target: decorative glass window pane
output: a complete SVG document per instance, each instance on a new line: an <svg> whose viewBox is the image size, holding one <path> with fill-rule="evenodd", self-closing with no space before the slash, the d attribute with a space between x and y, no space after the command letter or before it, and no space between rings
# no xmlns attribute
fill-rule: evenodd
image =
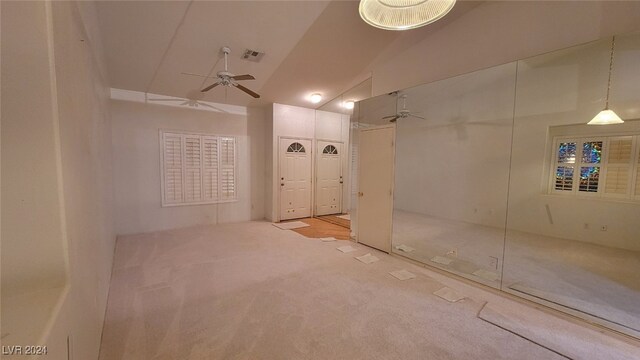
<svg viewBox="0 0 640 360"><path fill-rule="evenodd" d="M560 143L558 149L558 163L575 163L576 157L576 145L575 141L570 143Z"/></svg>
<svg viewBox="0 0 640 360"><path fill-rule="evenodd" d="M595 166L593 167L580 167L580 174L579 191L584 192L597 192L598 190L599 175L600 171L600 167Z"/></svg>
<svg viewBox="0 0 640 360"><path fill-rule="evenodd" d="M304 153L306 152L304 146L301 144L297 142L294 142L288 147L287 152L295 152Z"/></svg>
<svg viewBox="0 0 640 360"><path fill-rule="evenodd" d="M601 163L602 147L602 141L595 141L593 142L587 142L583 143L582 163L586 163L597 164Z"/></svg>
<svg viewBox="0 0 640 360"><path fill-rule="evenodd" d="M571 167L559 166L556 170L555 190L566 191L571 191L573 182L573 175L574 169Z"/></svg>
<svg viewBox="0 0 640 360"><path fill-rule="evenodd" d="M335 146L331 145L327 145L323 150L323 154L338 154L337 148Z"/></svg>

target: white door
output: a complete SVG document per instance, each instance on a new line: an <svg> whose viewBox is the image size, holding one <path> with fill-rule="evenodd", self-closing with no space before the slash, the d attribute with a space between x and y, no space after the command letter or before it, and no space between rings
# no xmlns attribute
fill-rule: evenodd
<svg viewBox="0 0 640 360"><path fill-rule="evenodd" d="M359 163L358 202L357 213L358 219L357 238L358 242L386 252L391 252L391 237L393 193L394 159L394 143L395 127L384 126L386 127L363 129L359 131Z"/></svg>
<svg viewBox="0 0 640 360"><path fill-rule="evenodd" d="M316 210L316 215L325 215L342 213L342 187L343 183L342 170L342 144L337 142L318 141L318 146L316 154L316 194L315 198Z"/></svg>
<svg viewBox="0 0 640 360"><path fill-rule="evenodd" d="M280 220L284 220L307 217L311 217L311 141L299 139L280 139L280 144L279 148L280 154L279 168L280 192Z"/></svg>

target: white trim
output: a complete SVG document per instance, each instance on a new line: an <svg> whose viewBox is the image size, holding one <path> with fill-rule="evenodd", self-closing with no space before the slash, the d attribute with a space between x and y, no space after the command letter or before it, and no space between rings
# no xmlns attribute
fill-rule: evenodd
<svg viewBox="0 0 640 360"><path fill-rule="evenodd" d="M116 100L128 101L141 103L175 107L199 111L206 111L246 116L248 114L247 107L235 105L224 104L198 100L199 103L208 106L196 106L180 105L183 101L188 101L190 99L172 96L128 90L114 88L110 88L110 95L111 99ZM163 100L156 102L149 100ZM174 101L163 101L165 100L176 100Z"/></svg>

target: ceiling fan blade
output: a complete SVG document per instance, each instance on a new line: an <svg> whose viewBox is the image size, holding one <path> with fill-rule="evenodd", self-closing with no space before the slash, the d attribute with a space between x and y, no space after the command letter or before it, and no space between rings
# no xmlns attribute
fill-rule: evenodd
<svg viewBox="0 0 640 360"><path fill-rule="evenodd" d="M181 72L182 75L194 76L204 78L217 78L217 76L210 76L198 74L186 72Z"/></svg>
<svg viewBox="0 0 640 360"><path fill-rule="evenodd" d="M389 121L389 122L394 123L401 117L399 116L396 116L392 117Z"/></svg>
<svg viewBox="0 0 640 360"><path fill-rule="evenodd" d="M215 107L205 103L199 102L201 103L197 103L201 106L207 107L213 109L218 110L220 110Z"/></svg>
<svg viewBox="0 0 640 360"><path fill-rule="evenodd" d="M381 119L387 119L398 118L398 115L392 115L390 116L386 116Z"/></svg>
<svg viewBox="0 0 640 360"><path fill-rule="evenodd" d="M184 101L184 99L180 99L177 98L173 99L147 99L147 101Z"/></svg>
<svg viewBox="0 0 640 360"><path fill-rule="evenodd" d="M421 119L426 120L426 118L424 117L413 114L409 114L409 116L410 116Z"/></svg>
<svg viewBox="0 0 640 360"><path fill-rule="evenodd" d="M255 77L251 75L247 74L243 75L240 75L232 76L231 79L238 80L255 80Z"/></svg>
<svg viewBox="0 0 640 360"><path fill-rule="evenodd" d="M239 84L234 83L233 86L234 86L243 91L251 96L255 98L260 98L260 95L245 87Z"/></svg>
<svg viewBox="0 0 640 360"><path fill-rule="evenodd" d="M206 92L212 89L220 84L219 82L215 82L215 83L201 90L201 92Z"/></svg>
<svg viewBox="0 0 640 360"><path fill-rule="evenodd" d="M181 106L185 105L189 105L190 101L188 100L187 100L183 102L179 105L183 105Z"/></svg>

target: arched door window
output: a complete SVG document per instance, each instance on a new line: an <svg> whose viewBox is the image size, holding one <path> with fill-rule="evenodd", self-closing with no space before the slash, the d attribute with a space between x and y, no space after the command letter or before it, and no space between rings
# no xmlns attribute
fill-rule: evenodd
<svg viewBox="0 0 640 360"><path fill-rule="evenodd" d="M289 146L287 150L288 153L305 153L306 151L303 145L297 142L295 142L290 145Z"/></svg>
<svg viewBox="0 0 640 360"><path fill-rule="evenodd" d="M335 146L331 145L327 145L323 150L323 154L328 154L337 155L338 153L337 149Z"/></svg>

